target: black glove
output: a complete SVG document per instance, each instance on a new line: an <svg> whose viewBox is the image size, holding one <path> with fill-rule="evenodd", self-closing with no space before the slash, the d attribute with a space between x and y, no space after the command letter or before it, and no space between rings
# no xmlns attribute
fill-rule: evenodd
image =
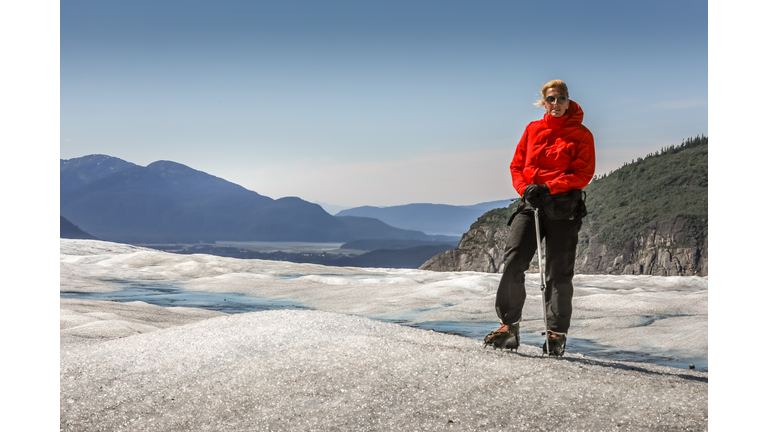
<svg viewBox="0 0 768 432"><path fill-rule="evenodd" d="M535 208L540 208L544 206L550 195L549 187L545 184L537 185L532 184L527 186L524 192L524 199Z"/></svg>

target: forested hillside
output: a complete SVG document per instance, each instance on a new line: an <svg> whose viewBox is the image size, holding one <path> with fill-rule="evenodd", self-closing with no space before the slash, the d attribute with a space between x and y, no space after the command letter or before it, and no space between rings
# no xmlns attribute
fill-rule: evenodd
<svg viewBox="0 0 768 432"><path fill-rule="evenodd" d="M588 196L587 204L591 214L585 218L581 233L577 262L578 272L585 273L678 275L707 275L708 269L708 137L700 137L686 139L681 145L668 147L627 164L620 169L595 179L586 189Z"/></svg>
<svg viewBox="0 0 768 432"><path fill-rule="evenodd" d="M614 246L621 246L652 221L666 220L673 217L689 219L698 239L702 239L707 230L708 180L708 137L697 137L686 140L679 146L668 147L627 164L612 173L595 178L585 190L588 194L587 202L591 217L585 218L585 222L601 240Z"/></svg>

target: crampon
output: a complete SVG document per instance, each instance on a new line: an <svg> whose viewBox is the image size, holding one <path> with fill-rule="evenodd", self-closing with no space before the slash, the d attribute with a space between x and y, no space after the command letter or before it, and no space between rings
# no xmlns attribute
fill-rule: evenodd
<svg viewBox="0 0 768 432"><path fill-rule="evenodd" d="M519 324L509 325L502 324L500 328L490 333L485 337L484 342L485 346L492 345L496 349L508 349L516 351L518 348L520 343L519 330Z"/></svg>
<svg viewBox="0 0 768 432"><path fill-rule="evenodd" d="M566 344L566 335L549 331L547 333L547 340L542 346L543 354L548 354L552 356L562 357L564 355ZM549 342L549 354L547 351L547 341Z"/></svg>

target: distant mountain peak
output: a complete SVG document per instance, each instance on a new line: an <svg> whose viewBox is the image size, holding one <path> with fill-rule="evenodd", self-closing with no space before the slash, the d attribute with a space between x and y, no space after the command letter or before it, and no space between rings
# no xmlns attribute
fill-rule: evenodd
<svg viewBox="0 0 768 432"><path fill-rule="evenodd" d="M112 166L121 165L137 166L134 164L118 158L102 154L93 154L76 158L66 159L60 159L60 164L62 168L67 167L77 167L89 165L108 165Z"/></svg>
<svg viewBox="0 0 768 432"><path fill-rule="evenodd" d="M183 169L197 171L190 167L180 163L172 161L166 160L158 160L147 165L147 168L156 169Z"/></svg>
<svg viewBox="0 0 768 432"><path fill-rule="evenodd" d="M60 159L60 191L65 192L73 190L102 179L122 171L140 166L115 157L101 154L95 154L66 160Z"/></svg>
<svg viewBox="0 0 768 432"><path fill-rule="evenodd" d="M183 164L171 161L163 160L153 162L146 166L146 169L151 172L157 173L165 177L169 176L174 177L180 176L184 177L195 176L204 176L214 178L216 177L207 173L192 168Z"/></svg>

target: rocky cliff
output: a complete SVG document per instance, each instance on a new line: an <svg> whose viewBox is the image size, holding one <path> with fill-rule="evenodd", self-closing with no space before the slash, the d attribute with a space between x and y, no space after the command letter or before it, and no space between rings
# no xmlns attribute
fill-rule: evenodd
<svg viewBox="0 0 768 432"><path fill-rule="evenodd" d="M615 274L674 276L708 276L708 234L706 228L701 233L697 226L707 226L707 219L697 221L686 217L678 216L666 220L649 223L645 228L620 248L603 243L589 226L581 232L580 249L577 253L576 272L584 274Z"/></svg>
<svg viewBox="0 0 768 432"><path fill-rule="evenodd" d="M577 274L587 274L685 276L708 276L708 233L697 233L690 220L684 217L676 217L671 219L648 224L645 229L620 248L602 242L587 224L581 232L575 270ZM442 271L472 271L498 273L503 272L503 255L509 228L506 223L515 205L507 209L497 209L485 214L464 234L458 247L432 258L419 268L423 270ZM538 259L534 254L529 271L538 271Z"/></svg>
<svg viewBox="0 0 768 432"><path fill-rule="evenodd" d="M419 269L438 271L468 271L489 272L493 273L503 271L503 254L509 229L506 223L517 205L513 203L508 207L489 211L480 217L470 228L468 232L463 235L457 248L435 256L422 265Z"/></svg>

